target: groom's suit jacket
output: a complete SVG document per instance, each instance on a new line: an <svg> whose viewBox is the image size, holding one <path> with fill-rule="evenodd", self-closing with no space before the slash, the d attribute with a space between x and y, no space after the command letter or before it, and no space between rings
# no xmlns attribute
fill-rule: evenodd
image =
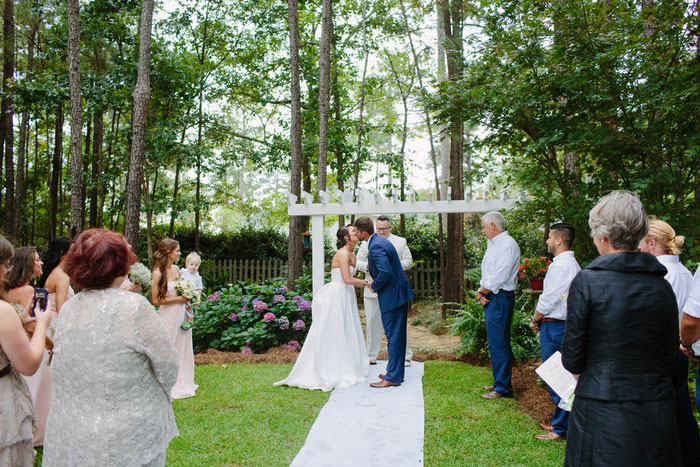
<svg viewBox="0 0 700 467"><path fill-rule="evenodd" d="M385 312L403 305L412 299L414 295L403 270L402 265L395 248L390 241L374 233L368 241L368 269L373 279L372 288L377 292L380 311Z"/></svg>

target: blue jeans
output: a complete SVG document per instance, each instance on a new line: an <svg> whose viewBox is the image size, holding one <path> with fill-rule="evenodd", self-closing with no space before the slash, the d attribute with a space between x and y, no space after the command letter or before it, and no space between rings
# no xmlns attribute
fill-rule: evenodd
<svg viewBox="0 0 700 467"><path fill-rule="evenodd" d="M561 350L561 344L565 328L565 321L550 321L540 323L540 335L541 357L543 362L556 352ZM570 413L558 407L561 398L548 386L549 393L552 400L555 404L555 408L552 417L552 425L554 433L564 438L566 438Z"/></svg>
<svg viewBox="0 0 700 467"><path fill-rule="evenodd" d="M484 308L489 349L491 361L491 366L494 382L494 390L504 396L512 396L513 391L511 382L512 368L512 350L510 338L514 304L515 299L514 292L501 290L498 294L489 293L486 298L490 301Z"/></svg>

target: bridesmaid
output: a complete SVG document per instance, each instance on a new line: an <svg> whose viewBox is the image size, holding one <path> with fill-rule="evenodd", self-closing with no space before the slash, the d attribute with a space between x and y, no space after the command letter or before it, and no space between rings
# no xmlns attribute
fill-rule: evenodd
<svg viewBox="0 0 700 467"><path fill-rule="evenodd" d="M160 242L158 250L153 254L156 262L152 277L151 293L153 305L159 306L158 312L163 324L171 339L178 353L179 367L177 381L171 392L172 399L180 399L194 396L197 386L194 381L194 362L192 338L192 329L184 330L180 327L183 315L183 307L188 307L186 298L178 295L175 291L175 285L180 276L180 269L174 264L179 260L181 255L179 243L175 240L166 237Z"/></svg>
<svg viewBox="0 0 700 467"><path fill-rule="evenodd" d="M0 465L5 466L31 467L34 463L34 453L32 445L32 431L34 423L34 411L29 390L20 374L29 375L37 371L41 363L46 335L45 331L49 324L50 314L36 309L36 327L32 338L28 339L16 311L5 299L4 279L8 270L13 253L12 245L0 235L0 411L2 422L0 426Z"/></svg>
<svg viewBox="0 0 700 467"><path fill-rule="evenodd" d="M70 285L70 277L64 272L65 258L72 244L68 237L60 236L50 242L49 247L43 258L43 272L38 282L39 286L48 289L49 308L47 309L51 314L51 321L54 325L58 313L65 302L76 294ZM43 444L47 417L50 409L52 388L50 366L42 365L40 371L29 379L37 415L37 428L33 439L35 447ZM53 324L47 331L47 336L53 338ZM43 359L48 362L48 351Z"/></svg>

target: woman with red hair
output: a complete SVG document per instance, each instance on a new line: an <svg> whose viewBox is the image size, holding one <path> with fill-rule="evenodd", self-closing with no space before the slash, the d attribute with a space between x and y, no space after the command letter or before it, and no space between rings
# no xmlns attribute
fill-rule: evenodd
<svg viewBox="0 0 700 467"><path fill-rule="evenodd" d="M169 441L178 434L169 395L177 374L177 355L152 305L141 295L119 290L130 266L138 260L122 235L104 229L91 229L81 233L65 259L65 272L83 290L62 306L56 325L54 355L51 367L54 392L45 435L43 466L60 466L71 465L92 466L113 464L163 466Z"/></svg>
<svg viewBox="0 0 700 467"><path fill-rule="evenodd" d="M179 243L175 240L166 237L160 242L158 250L153 254L156 261L152 276L151 292L153 305L159 306L158 314L179 355L179 367L177 381L172 390L171 395L172 399L180 399L194 396L198 386L194 383L194 361L191 329L183 330L181 326L184 315L184 308L189 306L186 298L177 294L175 290L175 285L180 277L180 269L174 264L179 260L181 255Z"/></svg>

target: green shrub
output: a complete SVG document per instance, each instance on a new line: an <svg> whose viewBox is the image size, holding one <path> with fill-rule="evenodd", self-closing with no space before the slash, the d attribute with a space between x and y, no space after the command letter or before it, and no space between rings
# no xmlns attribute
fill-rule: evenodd
<svg viewBox="0 0 700 467"><path fill-rule="evenodd" d="M311 324L311 308L310 295L289 291L281 281L269 281L263 284L247 283L241 282L221 288L219 291L209 294L201 303L195 314L195 326L193 330L193 343L196 351L212 348L219 350L240 350L246 353L259 353L276 346L283 345L298 349L305 339Z"/></svg>
<svg viewBox="0 0 700 467"><path fill-rule="evenodd" d="M465 304L457 305L455 313L452 317L450 327L452 335L460 335L461 339L457 351L458 355L473 354L480 358L485 359L489 357L488 343L485 318L483 308L476 299L475 291L468 291L466 297ZM513 354L513 358L516 363L521 363L539 358L540 354L538 334L530 328L528 318L533 314L533 306L528 296L523 294L516 295L511 331L511 343Z"/></svg>

